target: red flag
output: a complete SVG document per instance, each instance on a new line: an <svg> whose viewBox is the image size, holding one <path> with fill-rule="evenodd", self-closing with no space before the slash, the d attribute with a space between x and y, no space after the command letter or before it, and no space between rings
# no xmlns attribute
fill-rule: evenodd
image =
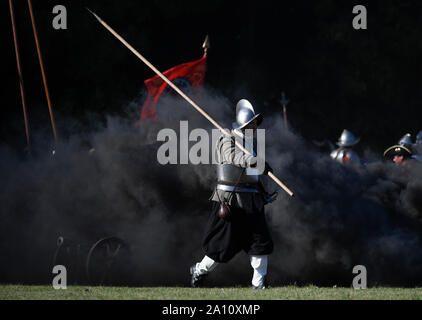
<svg viewBox="0 0 422 320"><path fill-rule="evenodd" d="M174 67L162 73L163 74L184 92L189 95L195 88L203 85L205 76L206 66L206 53L204 56L198 60L181 64ZM143 119L148 119L153 121L157 121L157 115L155 112L155 106L160 97L165 91L170 89L167 83L162 80L158 75L155 76L144 81L148 91L148 96L142 108L140 119L135 126L138 126Z"/></svg>

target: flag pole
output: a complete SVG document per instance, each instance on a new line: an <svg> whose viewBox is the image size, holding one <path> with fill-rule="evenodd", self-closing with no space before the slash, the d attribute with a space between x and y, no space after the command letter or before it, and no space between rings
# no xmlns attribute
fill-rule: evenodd
<svg viewBox="0 0 422 320"><path fill-rule="evenodd" d="M14 42L15 51L17 66L18 74L20 89L22 105L23 113L24 117L25 129L27 145L27 151L30 157L31 155L31 150L30 139L29 126L26 106L24 86L23 76L21 66L20 60L19 47L17 38L17 34L15 22L14 8L13 5L12 0L9 0L9 4L12 26Z"/></svg>
<svg viewBox="0 0 422 320"><path fill-rule="evenodd" d="M97 15L88 8L86 9L108 30L128 48L133 53L140 59L150 68L164 81L178 93L209 121L224 134L228 136L231 136L230 132L226 129L225 129L220 125L207 113L184 93L172 82L157 69L145 58L136 50L124 39L106 23ZM270 177L291 196L293 196L293 192L285 185L271 172L269 172L268 175ZM236 145L245 153L249 155L252 155L242 144L235 140Z"/></svg>
<svg viewBox="0 0 422 320"><path fill-rule="evenodd" d="M35 20L32 7L31 0L28 0L28 5L30 14L36 47L41 71L46 97L49 111L50 118L53 134L55 142L55 149L57 149L58 141L56 128L52 107L50 96L48 88L46 76L43 63L41 51L39 43L38 37Z"/></svg>
<svg viewBox="0 0 422 320"><path fill-rule="evenodd" d="M280 101L283 107L283 115L285 130L287 133L288 129L287 113L287 109L286 107L289 102L288 98L287 100L286 97L284 90L281 95L282 95L282 99Z"/></svg>

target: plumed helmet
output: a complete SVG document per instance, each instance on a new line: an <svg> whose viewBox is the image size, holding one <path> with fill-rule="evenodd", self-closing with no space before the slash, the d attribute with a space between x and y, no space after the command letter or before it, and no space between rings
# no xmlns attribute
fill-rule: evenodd
<svg viewBox="0 0 422 320"><path fill-rule="evenodd" d="M257 120L257 126L261 123L263 118L261 114L256 114L252 105L249 101L245 99L242 99L237 103L236 108L236 120L237 121L232 124L234 129L242 129L248 125L250 123L255 120Z"/></svg>
<svg viewBox="0 0 422 320"><path fill-rule="evenodd" d="M398 141L398 145L404 146L408 148L410 148L413 143L411 136L408 132L407 134L406 134Z"/></svg>
<svg viewBox="0 0 422 320"><path fill-rule="evenodd" d="M356 138L353 133L346 129L344 129L337 143L338 146L343 147L350 147L356 145L360 140L360 138Z"/></svg>
<svg viewBox="0 0 422 320"><path fill-rule="evenodd" d="M420 130L416 136L416 144L422 144L422 129L421 132Z"/></svg>

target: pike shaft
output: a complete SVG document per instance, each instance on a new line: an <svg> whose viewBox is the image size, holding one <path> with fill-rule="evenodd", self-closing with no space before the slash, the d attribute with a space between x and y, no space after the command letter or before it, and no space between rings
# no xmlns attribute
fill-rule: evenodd
<svg viewBox="0 0 422 320"><path fill-rule="evenodd" d="M164 81L180 95L208 120L225 135L231 136L230 132L226 129L221 126L207 113L199 106L193 101L185 94L173 83L157 69L145 58L136 50L124 39L99 17L95 13L88 9L89 12L93 14L96 19L119 40L151 69ZM293 196L293 192L289 189L276 177L269 171L269 176L281 187L291 196ZM244 152L250 155L251 154L242 144L235 140L236 145Z"/></svg>
<svg viewBox="0 0 422 320"><path fill-rule="evenodd" d="M42 77L48 106L50 118L51 123L54 137L56 148L57 148L58 139L57 138L57 133L53 114L51 101L47 83L47 81L42 58L41 51L39 43L35 20L32 8L31 0L28 0L28 4L33 30L36 46L39 62L41 70Z"/></svg>
<svg viewBox="0 0 422 320"><path fill-rule="evenodd" d="M30 156L31 154L30 141L29 128L27 112L26 107L23 78L20 60L19 48L17 39L17 35L15 23L15 18L13 5L12 0L9 0L9 4L12 26L14 41L14 43L17 66L19 81L21 97L23 113L24 117L25 128L27 144L27 150Z"/></svg>

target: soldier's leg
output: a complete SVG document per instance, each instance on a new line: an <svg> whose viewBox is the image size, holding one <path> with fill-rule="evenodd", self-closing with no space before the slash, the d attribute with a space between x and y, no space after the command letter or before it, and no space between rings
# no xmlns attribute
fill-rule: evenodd
<svg viewBox="0 0 422 320"><path fill-rule="evenodd" d="M203 275L207 274L213 270L218 264L217 262L205 255L201 262L200 262L195 265L195 272L199 275Z"/></svg>
<svg viewBox="0 0 422 320"><path fill-rule="evenodd" d="M201 262L195 264L190 268L191 280L191 286L194 287L198 287L202 285L203 278L217 266L218 264L217 262L205 255Z"/></svg>
<svg viewBox="0 0 422 320"><path fill-rule="evenodd" d="M250 262L253 269L254 270L252 280L252 287L255 289L264 289L266 285L265 282L265 277L267 273L268 261L268 255L251 255L250 258Z"/></svg>

